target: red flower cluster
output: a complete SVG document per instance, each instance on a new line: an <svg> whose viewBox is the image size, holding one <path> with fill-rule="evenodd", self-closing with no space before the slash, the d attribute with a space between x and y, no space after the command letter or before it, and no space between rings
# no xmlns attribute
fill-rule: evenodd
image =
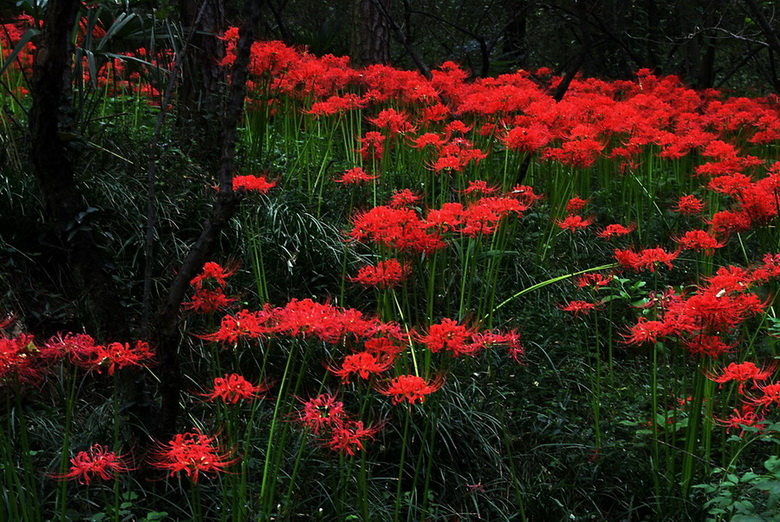
<svg viewBox="0 0 780 522"><path fill-rule="evenodd" d="M386 385L377 385L376 388L381 394L390 396L393 404L398 404L406 400L410 404L417 402L424 403L426 396L440 389L443 385L443 379L439 377L430 382L418 376L412 375L402 375L391 379Z"/></svg>
<svg viewBox="0 0 780 522"><path fill-rule="evenodd" d="M106 345L97 344L91 336L84 334L69 334L63 337L59 336L51 339L46 345L46 350L51 353L67 357L72 363L84 369L101 373L106 369L109 375L113 375L116 370L131 366L139 367L149 363L155 354L147 342L139 340L132 344L128 343L113 342Z"/></svg>
<svg viewBox="0 0 780 522"><path fill-rule="evenodd" d="M153 466L169 471L169 477L183 472L194 482L198 482L201 474L208 473L218 474L238 460L231 451L221 451L216 444L216 437L205 435L197 428L190 432L177 434L166 444L161 444L154 454L151 462Z"/></svg>
<svg viewBox="0 0 780 522"><path fill-rule="evenodd" d="M215 401L219 399L228 404L235 404L242 400L249 400L257 398L270 389L272 385L261 383L257 385L253 385L240 375L234 373L232 374L227 374L223 377L214 378L212 391L202 395L210 401Z"/></svg>
<svg viewBox="0 0 780 522"><path fill-rule="evenodd" d="M393 364L393 358L379 355L370 351L365 351L347 355L342 362L341 368L335 369L328 367L328 370L341 378L342 383L348 383L351 375L356 373L362 379L368 379L371 375L383 372L390 368Z"/></svg>
<svg viewBox="0 0 780 522"><path fill-rule="evenodd" d="M350 419L342 403L329 394L322 394L318 396L303 402L304 406L302 410L298 412L299 420L304 426L312 430L314 434L319 436L325 447L335 451L342 452L350 456L365 450L364 440L372 438L380 430L380 426L372 426L366 427L363 422Z"/></svg>
<svg viewBox="0 0 780 522"><path fill-rule="evenodd" d="M598 234L598 237L604 239L611 239L615 237L625 236L637 228L635 224L631 224L627 227L623 225L619 224L610 224L605 227L603 231Z"/></svg>
<svg viewBox="0 0 780 522"><path fill-rule="evenodd" d="M226 279L234 273L235 269L226 270L218 264L213 262L208 262L204 264L202 272L191 281L191 286L196 290L190 302L183 303L183 308L192 310L198 313L209 314L227 307L235 301L235 298L231 298L225 295L224 290L226 283Z"/></svg>
<svg viewBox="0 0 780 522"><path fill-rule="evenodd" d="M629 249L623 250L615 249L614 254L617 261L622 267L637 271L647 269L653 272L659 264L665 264L669 269L673 268L672 261L677 258L679 254L679 250L674 252L668 252L660 248L645 249L637 253Z"/></svg>
<svg viewBox="0 0 780 522"><path fill-rule="evenodd" d="M395 259L389 259L378 262L376 266L369 265L361 268L356 277L350 279L350 281L359 283L365 286L375 286L381 288L391 288L396 286L407 278L411 270L409 266L401 263Z"/></svg>
<svg viewBox="0 0 780 522"><path fill-rule="evenodd" d="M708 373L707 377L712 380L721 384L732 381L739 382L738 393L744 394L744 386L746 382L751 381L755 386L758 381L763 381L770 377L777 367L777 361L773 362L767 367L760 369L752 362L748 361L741 363L731 363L724 369L723 373L719 375Z"/></svg>
<svg viewBox="0 0 780 522"><path fill-rule="evenodd" d="M586 315L598 307L598 303L594 303L588 302L581 300L575 300L565 304L557 305L560 310L572 313L574 317L578 317L584 315Z"/></svg>
<svg viewBox="0 0 780 522"><path fill-rule="evenodd" d="M342 309L326 303L321 304L309 299L299 300L293 299L283 307L271 308L268 304L263 310L254 312L244 310L233 316L225 316L222 320L220 329L216 333L200 336L205 340L234 344L240 339L255 339L270 335L312 337L328 343L337 344L348 338L357 339L367 339L379 334L401 339L405 336L397 325L382 322L375 318L366 318L360 311L353 309Z"/></svg>
<svg viewBox="0 0 780 522"><path fill-rule="evenodd" d="M655 303L659 306L658 319L652 320L642 317L630 328L630 332L625 341L630 344L640 344L657 341L669 337L677 337L681 343L691 354L715 357L729 352L732 346L723 341L723 337L737 328L747 319L762 312L766 305L755 293L748 291L756 282L762 282L767 274L763 266L752 271L731 266L721 268L691 295L684 296L671 293Z"/></svg>
<svg viewBox="0 0 780 522"><path fill-rule="evenodd" d="M335 179L336 183L359 185L359 184L375 180L379 178L379 176L372 176L368 174L360 167L356 167L346 171L339 177Z"/></svg>
<svg viewBox="0 0 780 522"><path fill-rule="evenodd" d="M414 210L409 208L395 208L388 206L378 206L356 216L353 220L353 228L349 235L352 241L369 241L402 251L431 252L443 248L445 245L441 237L435 232L429 232L425 224Z"/></svg>
<svg viewBox="0 0 780 522"><path fill-rule="evenodd" d="M480 332L472 328L461 325L449 318L444 318L441 323L431 325L426 334L414 334L415 339L425 345L431 352L436 353L446 351L453 357L465 355L473 356L490 346L506 346L510 352L510 356L516 360L522 356L523 350L520 344L520 335L514 331L503 333L496 333L488 331Z"/></svg>
<svg viewBox="0 0 780 522"><path fill-rule="evenodd" d="M233 190L237 190L241 189L262 194L266 193L271 189L276 186L276 181L270 181L264 176L242 175L240 176L234 176L232 182Z"/></svg>
<svg viewBox="0 0 780 522"><path fill-rule="evenodd" d="M41 376L45 361L40 349L35 345L33 336L26 334L21 334L13 338L0 337L0 384L8 384L12 382L34 382Z"/></svg>
<svg viewBox="0 0 780 522"><path fill-rule="evenodd" d="M586 228L593 224L593 218L583 218L578 215L570 214L562 220L556 220L556 225L564 230L568 230L572 232L577 230Z"/></svg>
<svg viewBox="0 0 780 522"><path fill-rule="evenodd" d="M130 471L130 469L125 462L125 457L116 455L114 452L99 444L95 444L89 450L80 452L74 457L70 459L71 466L69 472L62 474L56 474L50 475L54 478L62 480L77 480L80 484L89 485L93 479L108 480L115 478L115 474Z"/></svg>

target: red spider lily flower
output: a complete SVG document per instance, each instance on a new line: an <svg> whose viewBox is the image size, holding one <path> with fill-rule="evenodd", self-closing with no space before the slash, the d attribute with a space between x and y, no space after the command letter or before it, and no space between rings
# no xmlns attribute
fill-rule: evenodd
<svg viewBox="0 0 780 522"><path fill-rule="evenodd" d="M522 345L518 345L509 344L507 347L509 357L516 363L521 365L525 365L525 349Z"/></svg>
<svg viewBox="0 0 780 522"><path fill-rule="evenodd" d="M499 188L488 186L486 181L480 180L469 180L467 188L459 192L466 194L470 194L476 192L486 195L492 194L497 192Z"/></svg>
<svg viewBox="0 0 780 522"><path fill-rule="evenodd" d="M105 367L108 371L108 375L113 375L117 369L122 369L129 366L142 366L153 358L155 354L147 342L138 340L132 347L130 343L113 342L105 346L98 346L96 351L93 355L93 359L89 364L89 369L94 369L100 374Z"/></svg>
<svg viewBox="0 0 780 522"><path fill-rule="evenodd" d="M397 340L386 337L374 337L366 340L364 344L365 351L373 354L380 358L386 358L393 359L405 350L405 346L398 344Z"/></svg>
<svg viewBox="0 0 780 522"><path fill-rule="evenodd" d="M431 169L438 173L444 170L460 172L471 162L479 163L483 159L488 156L479 149L473 148L471 142L463 138L454 138L452 141L442 146L440 150L440 156L432 166Z"/></svg>
<svg viewBox="0 0 780 522"><path fill-rule="evenodd" d="M739 196L752 185L752 178L740 173L732 173L727 175L718 176L710 180L707 186L708 189L714 192L735 197Z"/></svg>
<svg viewBox="0 0 780 522"><path fill-rule="evenodd" d="M362 379L368 379L371 375L383 372L390 368L393 364L393 360L388 358L382 358L373 353L367 351L348 355L344 359L340 369L335 369L327 367L328 371L341 378L342 383L348 383L352 374L357 374Z"/></svg>
<svg viewBox="0 0 780 522"><path fill-rule="evenodd" d="M425 222L428 227L433 227L443 232L455 231L463 223L464 213L464 208L461 203L453 202L447 202L442 205L440 209L430 209L427 213Z"/></svg>
<svg viewBox="0 0 780 522"><path fill-rule="evenodd" d="M226 296L222 289L211 290L204 288L198 288L193 295L191 300L182 304L182 309L191 310L196 313L205 314L210 314L222 309L229 307L237 299Z"/></svg>
<svg viewBox="0 0 780 522"><path fill-rule="evenodd" d="M396 286L407 278L411 270L409 266L401 263L395 259L389 259L378 262L377 266L368 265L361 268L355 278L349 278L350 281L359 283L365 286L376 286L380 288L391 288Z"/></svg>
<svg viewBox="0 0 780 522"><path fill-rule="evenodd" d="M417 340L422 343L433 353L437 353L443 350L449 351L451 356L467 355L473 356L485 346L479 339L475 339L477 332L464 326L449 318L444 318L440 324L434 324L429 327L427 335L416 335Z"/></svg>
<svg viewBox="0 0 780 522"><path fill-rule="evenodd" d="M670 306L669 313L675 321L686 322L693 327L687 330L700 329L706 329L710 331L726 331L735 328L750 316L761 313L767 305L757 295L750 293L730 292L723 288L719 290L715 287L693 295L687 299L674 303Z"/></svg>
<svg viewBox="0 0 780 522"><path fill-rule="evenodd" d="M692 230L687 232L682 236L674 240L680 245L683 250L692 250L703 251L711 254L715 249L722 248L725 244L703 230Z"/></svg>
<svg viewBox="0 0 780 522"><path fill-rule="evenodd" d="M427 226L413 209L407 208L394 208L387 206L378 206L356 216L353 220L354 225L350 235L352 241L362 241L369 240L375 243L397 249L428 253L446 246L440 236L435 232L428 232Z"/></svg>
<svg viewBox="0 0 780 522"><path fill-rule="evenodd" d="M333 344L345 341L347 337L360 339L375 335L379 323L377 319L365 318L360 311L353 309L341 309L327 303L321 304L309 299L299 300L293 299L283 307L274 309L276 324L274 328L275 333L293 337L298 336L307 337L311 336L325 342Z"/></svg>
<svg viewBox="0 0 780 522"><path fill-rule="evenodd" d="M87 451L82 451L76 454L76 456L70 459L71 468L67 473L49 475L53 478L60 480L77 480L80 484L89 485L93 479L108 480L115 478L116 474L130 471L131 469L125 462L125 457L116 455L114 452L99 444L95 444Z"/></svg>
<svg viewBox="0 0 780 522"><path fill-rule="evenodd" d="M313 433L318 434L323 430L332 430L339 426L343 425L347 420L347 416L342 402L337 400L331 394L321 394L321 395L303 402L303 409L298 412L298 419L303 425L312 430Z"/></svg>
<svg viewBox="0 0 780 522"><path fill-rule="evenodd" d="M669 334L669 327L661 321L649 320L641 316L635 325L630 328L630 335L624 335L624 343L631 345L639 345L649 343L655 343L660 338Z"/></svg>
<svg viewBox="0 0 780 522"><path fill-rule="evenodd" d="M262 194L266 194L271 189L276 186L276 181L270 181L264 176L242 175L240 176L234 176L232 182L233 190L237 190L241 189Z"/></svg>
<svg viewBox="0 0 780 522"><path fill-rule="evenodd" d="M725 343L720 337L716 335L699 334L691 339L684 341L682 345L691 355L698 355L716 358L723 354L730 353L734 346Z"/></svg>
<svg viewBox="0 0 780 522"><path fill-rule="evenodd" d="M543 153L543 158L548 159L552 159L569 166L585 168L592 166L597 160L606 145L595 139L587 137L585 137L563 142L559 148L549 148Z"/></svg>
<svg viewBox="0 0 780 522"><path fill-rule="evenodd" d="M508 354L517 364L524 364L525 353L525 349L521 344L521 336L516 330L511 330L503 333L495 333L487 331L473 335L474 343L486 346L503 346L507 348Z"/></svg>
<svg viewBox="0 0 780 522"><path fill-rule="evenodd" d="M758 267L751 274L752 280L756 282L764 282L774 278L780 277L780 254L774 254L767 253L762 259L762 266Z"/></svg>
<svg viewBox="0 0 780 522"><path fill-rule="evenodd" d="M374 159L378 160L382 158L384 151L385 136L380 132L375 131L371 131L366 133L364 137L357 139L361 143L361 147L358 152L360 153L365 160L369 160Z"/></svg>
<svg viewBox="0 0 780 522"><path fill-rule="evenodd" d="M391 108L382 110L378 115L377 118L369 119L369 121L378 127L384 129L388 129L391 136L396 134L414 132L414 128L409 121L409 115L404 112L399 112Z"/></svg>
<svg viewBox="0 0 780 522"><path fill-rule="evenodd" d="M505 197L484 197L472 203L465 210L463 214L463 226L460 231L464 234L473 237L481 235L488 235L494 233L502 219L514 212L518 216L522 216L522 212L529 208L513 198Z"/></svg>
<svg viewBox="0 0 780 522"><path fill-rule="evenodd" d="M75 365L81 367L91 367L92 363L98 356L98 351L103 349L92 337L86 334L74 334L70 333L64 336L59 335L53 337L45 344L44 351L56 358L62 356L66 357Z"/></svg>
<svg viewBox="0 0 780 522"><path fill-rule="evenodd" d="M717 375L710 373L706 374L707 378L722 385L724 383L731 381L735 381L739 382L738 393L744 394L744 384L751 380L755 385L757 381L763 381L770 377L777 367L777 361L773 361L770 365L760 370L753 362L747 361L742 363L730 363L723 371L722 375Z"/></svg>
<svg viewBox="0 0 780 522"><path fill-rule="evenodd" d="M410 206L420 200L422 196L415 194L409 189L405 189L394 192L390 199L390 206L393 208L398 208Z"/></svg>
<svg viewBox="0 0 780 522"><path fill-rule="evenodd" d="M435 122L441 122L452 112L446 106L440 103L436 103L436 104L423 108L419 120L424 123L427 124Z"/></svg>
<svg viewBox="0 0 780 522"><path fill-rule="evenodd" d="M705 206L704 202L695 196L693 195L685 195L680 197L674 209L675 212L686 215L698 214L704 210Z"/></svg>
<svg viewBox="0 0 780 522"><path fill-rule="evenodd" d="M342 113L357 109L363 109L368 103L360 96L353 93L348 93L343 96L330 96L324 101L318 101L313 103L310 109L303 112L315 116L331 116L335 114Z"/></svg>
<svg viewBox="0 0 780 522"><path fill-rule="evenodd" d="M406 400L410 405L418 401L421 403L425 400L426 396L440 389L443 385L443 381L441 377L436 378L433 382L429 383L423 378L413 375L402 375L392 379L386 386L377 385L376 389L380 393L384 395L390 396L393 404L398 404Z"/></svg>
<svg viewBox="0 0 780 522"><path fill-rule="evenodd" d="M620 224L611 224L606 226L602 232L598 233L598 237L604 239L609 239L626 235L636 229L636 225L632 223L627 227Z"/></svg>
<svg viewBox="0 0 780 522"><path fill-rule="evenodd" d="M419 149L424 149L425 147L432 146L437 149L438 149L446 142L447 138L439 134L430 132L422 134L413 140L411 147Z"/></svg>
<svg viewBox="0 0 780 522"><path fill-rule="evenodd" d="M528 207L532 205L538 200L543 198L543 196L533 192L533 188L529 186L520 185L516 185L511 192L510 196L518 200L523 204Z"/></svg>
<svg viewBox="0 0 780 522"><path fill-rule="evenodd" d="M257 398L271 388L270 384L261 383L257 385L253 385L242 376L234 373L232 374L227 374L223 377L216 377L213 382L213 388L211 392L202 395L209 401L215 401L219 399L228 404L236 404L242 400L249 400Z"/></svg>
<svg viewBox="0 0 780 522"><path fill-rule="evenodd" d="M356 167L346 171L339 177L334 180L337 183L358 185L359 184L375 180L379 178L379 176L372 176L367 173L360 167Z"/></svg>
<svg viewBox="0 0 780 522"><path fill-rule="evenodd" d="M511 129L500 139L508 149L521 152L532 153L540 149L549 143L554 137L547 126L543 124L532 124L527 127L519 126Z"/></svg>
<svg viewBox="0 0 780 522"><path fill-rule="evenodd" d="M577 230L586 228L593 223L593 218L584 218L578 215L569 215L562 220L556 220L555 222L557 226L564 230L568 230L573 232Z"/></svg>
<svg viewBox="0 0 780 522"><path fill-rule="evenodd" d="M38 364L42 362L41 351L34 342L34 336L27 334L21 334L13 338L0 337L0 385L9 382L35 382L42 374L42 366Z"/></svg>
<svg viewBox="0 0 780 522"><path fill-rule="evenodd" d="M713 233L727 236L734 232L744 232L750 229L753 223L752 219L745 211L739 211L735 212L724 210L714 214L706 223L709 224Z"/></svg>
<svg viewBox="0 0 780 522"><path fill-rule="evenodd" d="M575 279L575 285L579 288L591 287L591 289L598 290L610 284L613 279L613 275L605 276L599 273L585 273Z"/></svg>
<svg viewBox="0 0 780 522"><path fill-rule="evenodd" d="M211 473L216 474L222 472L239 459L233 457L233 451L222 452L216 444L216 437L203 434L197 427L191 432L177 434L166 444L161 444L154 454L151 463L155 467L169 471L171 476L184 472L193 482L197 483L202 473Z"/></svg>
<svg viewBox="0 0 780 522"><path fill-rule="evenodd" d="M754 404L768 407L774 404L780 404L780 383L774 383L758 387L763 394L762 396L751 400Z"/></svg>
<svg viewBox="0 0 780 522"><path fill-rule="evenodd" d="M655 267L659 264L665 264L670 269L674 268L671 262L679 256L679 250L672 252L668 252L660 248L652 248L650 249L645 249L640 252L640 267L644 268L648 268L651 272L655 272Z"/></svg>
<svg viewBox="0 0 780 522"><path fill-rule="evenodd" d="M568 201L566 207L566 213L572 214L584 208L589 201L590 200L583 199L577 196L575 196Z"/></svg>
<svg viewBox="0 0 780 522"><path fill-rule="evenodd" d="M743 268L731 265L720 267L714 276L711 276L706 279L707 285L703 291L718 294L723 290L727 292L742 292L748 288L753 281L753 277L748 271Z"/></svg>
<svg viewBox="0 0 780 522"><path fill-rule="evenodd" d="M743 437L745 431L744 427L750 427L758 429L760 431L766 428L767 425L764 418L755 413L753 404L743 404L741 410L734 408L732 414L729 418L724 420L715 418L716 422L720 425L726 427L727 432L731 432L732 429L740 429L739 437Z"/></svg>
<svg viewBox="0 0 780 522"><path fill-rule="evenodd" d="M679 250L672 252L668 252L660 248L653 248L651 249L645 249L637 253L629 249L625 250L616 249L614 252L617 262L622 266L636 271L644 269L648 269L653 273L658 264L665 264L669 269L673 268L672 262L679 254Z"/></svg>
<svg viewBox="0 0 780 522"><path fill-rule="evenodd" d="M263 311L249 311L245 309L233 315L226 315L221 321L220 329L216 333L198 336L206 341L218 342L234 345L241 339L247 338L252 339L258 338L267 334L274 330L274 317L270 305L265 304Z"/></svg>
<svg viewBox="0 0 780 522"><path fill-rule="evenodd" d="M224 268L216 262L206 262L203 267L201 273L191 280L190 285L202 289L204 281L213 280L216 285L223 288L226 284L226 279L235 273L236 268Z"/></svg>
<svg viewBox="0 0 780 522"><path fill-rule="evenodd" d="M331 433L330 439L326 441L325 446L334 451L342 452L350 456L354 455L359 451L365 451L364 440L372 438L382 428L379 426L374 426L364 427L363 421L352 421L350 420L334 427Z"/></svg>
<svg viewBox="0 0 780 522"><path fill-rule="evenodd" d="M641 257L636 253L629 249L624 250L618 249L614 249L614 255L617 262L620 266L632 270L639 270L641 262Z"/></svg>
<svg viewBox="0 0 780 522"><path fill-rule="evenodd" d="M445 126L445 133L449 136L456 132L461 134L465 134L469 132L472 128L472 126L468 126L460 120L453 120Z"/></svg>
<svg viewBox="0 0 780 522"><path fill-rule="evenodd" d="M557 305L560 310L572 313L574 317L578 317L589 314L592 310L596 309L599 303L590 303L585 301L579 300L574 300L566 304L561 304Z"/></svg>

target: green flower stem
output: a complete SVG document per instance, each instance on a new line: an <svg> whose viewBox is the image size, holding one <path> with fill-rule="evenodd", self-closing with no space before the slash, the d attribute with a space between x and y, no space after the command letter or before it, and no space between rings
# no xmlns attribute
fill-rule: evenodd
<svg viewBox="0 0 780 522"><path fill-rule="evenodd" d="M394 522L398 522L400 518L400 507L402 499L402 482L406 455L411 413L412 404L407 404L405 415L404 428L403 433L401 453L399 463L399 470L397 480L396 494L394 512Z"/></svg>
<svg viewBox="0 0 780 522"><path fill-rule="evenodd" d="M70 374L65 370L66 382L65 415L64 424L64 432L59 469L59 474L64 475L68 467L70 447L70 438L72 426L73 409L75 402L77 369L74 365ZM68 481L62 480L58 488L56 503L60 516L60 520L64 522L67 518L66 514L67 508L67 493Z"/></svg>

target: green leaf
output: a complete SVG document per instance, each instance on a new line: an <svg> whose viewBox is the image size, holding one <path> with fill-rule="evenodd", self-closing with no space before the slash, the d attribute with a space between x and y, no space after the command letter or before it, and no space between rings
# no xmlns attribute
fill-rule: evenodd
<svg viewBox="0 0 780 522"><path fill-rule="evenodd" d="M30 28L23 34L21 38L7 58L0 67L0 76L2 76L5 71L16 59L18 55L31 39L41 33L40 31L34 28Z"/></svg>

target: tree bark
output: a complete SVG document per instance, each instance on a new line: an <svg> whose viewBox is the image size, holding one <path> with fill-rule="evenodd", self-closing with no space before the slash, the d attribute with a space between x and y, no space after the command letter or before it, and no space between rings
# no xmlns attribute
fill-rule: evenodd
<svg viewBox="0 0 780 522"><path fill-rule="evenodd" d="M350 59L353 67L362 67L373 64L388 64L390 60L390 25L383 11L388 11L388 0L352 0L352 31L350 45ZM377 6L375 2L381 2L383 6Z"/></svg>
<svg viewBox="0 0 780 522"><path fill-rule="evenodd" d="M235 164L235 149L238 127L241 120L247 80L251 46L255 40L260 18L260 7L263 0L248 0L246 22L242 25L231 77L227 106L222 122L222 142L221 163L219 169L219 191L210 216L204 224L201 234L190 250L179 271L171 282L167 296L155 318L152 342L156 349L161 372L160 394L162 399L160 411L151 430L158 438L163 440L175 432L180 409L179 402L182 380L179 352L181 341L179 322L181 305L190 282L202 269L212 252L222 230L238 210L241 194L232 190L232 180Z"/></svg>
<svg viewBox="0 0 780 522"><path fill-rule="evenodd" d="M184 34L188 34L193 31L190 47L183 60L181 83L177 99L179 135L185 149L204 169L212 172L217 170L220 158L220 119L224 85L226 80L224 68L219 65L225 54L225 48L218 36L224 32L224 9L223 0L179 0L180 11ZM197 19L202 6L203 11Z"/></svg>
<svg viewBox="0 0 780 522"><path fill-rule="evenodd" d="M56 230L64 256L65 263L73 278L73 283L84 305L89 331L102 340L126 340L129 331L118 296L118 290L97 247L88 223L92 213L77 187L74 171L74 161L81 145L74 128L71 84L73 47L70 39L81 5L80 0L48 0L42 34L34 59L34 69L30 92L32 100L29 123L33 172L37 180L44 204L45 219Z"/></svg>

